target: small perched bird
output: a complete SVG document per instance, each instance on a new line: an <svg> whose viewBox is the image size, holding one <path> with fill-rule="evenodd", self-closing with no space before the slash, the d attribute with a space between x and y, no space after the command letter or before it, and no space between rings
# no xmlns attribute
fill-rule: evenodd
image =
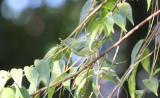
<svg viewBox="0 0 160 98"><path fill-rule="evenodd" d="M65 45L69 47L70 49L71 47L71 51L75 54L82 57L87 57L93 55L95 52L96 54L96 52L100 47L108 38L107 36L106 38L99 40L93 42L91 46L91 51L89 48L89 44L85 41L79 41L74 38L70 38L65 41Z"/></svg>

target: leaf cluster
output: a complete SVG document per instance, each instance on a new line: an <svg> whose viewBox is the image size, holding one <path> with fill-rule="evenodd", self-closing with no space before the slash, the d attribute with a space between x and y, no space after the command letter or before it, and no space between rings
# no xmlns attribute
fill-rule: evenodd
<svg viewBox="0 0 160 98"><path fill-rule="evenodd" d="M114 63L114 61L109 61L106 54L104 58L100 58L93 63L92 62L96 56L101 54L96 53L87 60L85 59L79 66L75 66L79 60L83 58L81 56L77 61L73 62L72 59L72 50L68 47L64 46L65 40L60 40L63 42L59 45L55 46L49 50L46 54L43 59L36 59L33 65L29 66L26 66L22 69L18 69L14 68L9 71L1 70L0 73L0 97L5 98L28 98L31 96L36 97L45 90L43 97L47 97L52 98L55 92L60 89L62 94L66 90L70 91L70 96L77 98L87 96L92 97L93 92L97 97L99 96L101 80L107 79L118 85L121 82L125 82L120 79L116 73L111 67L113 65L119 66L119 63ZM114 26L115 24L120 27L123 32L127 33L126 24L127 19L134 25L132 14L132 9L129 3L125 2L121 2L117 3L117 0L87 0L81 12L80 17L80 21L78 26L75 30L67 39L74 35L74 37L78 39L83 30L86 35L82 37L87 37L87 42L90 49L92 44L95 39L100 39L100 38L104 32L104 37L110 37L114 31ZM131 97L134 98L137 96L142 97L146 90L136 90L136 78L137 68L141 62L142 66L147 73L150 74L150 78L143 81L147 88L151 90L158 97L157 91L159 83L157 79L152 76L160 71L159 67L155 70L156 58L151 70L150 65L150 54L152 53L147 46L149 41L143 39L139 41L134 47L132 51L131 58L131 63L130 68L126 71L127 75L124 73L124 80L128 80L129 92ZM23 77L26 77L30 84L28 88L23 86ZM12 78L15 82L11 85L6 87L5 85L7 81ZM88 92L87 88L89 88L88 84L90 81L92 85L90 93L92 94L87 94ZM149 10L151 4L151 0L147 0L148 6L147 10ZM40 84L44 86L43 88L39 88ZM90 64L90 67L85 65ZM112 36L110 40L112 43ZM90 80L93 78L92 82Z"/></svg>

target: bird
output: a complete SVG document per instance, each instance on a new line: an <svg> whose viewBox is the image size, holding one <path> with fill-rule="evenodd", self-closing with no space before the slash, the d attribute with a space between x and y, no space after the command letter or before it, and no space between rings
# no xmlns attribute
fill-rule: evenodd
<svg viewBox="0 0 160 98"><path fill-rule="evenodd" d="M70 38L65 41L64 45L69 47L73 53L81 57L87 57L92 55L97 52L97 51L100 47L109 37L105 37L105 38L99 40L95 40L97 41L92 42L91 49L90 51L89 44L85 41L78 41L78 40L74 38Z"/></svg>

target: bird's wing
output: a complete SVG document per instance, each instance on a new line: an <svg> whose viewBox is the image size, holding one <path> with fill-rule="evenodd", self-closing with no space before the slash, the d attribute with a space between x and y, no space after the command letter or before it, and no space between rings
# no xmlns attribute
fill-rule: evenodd
<svg viewBox="0 0 160 98"><path fill-rule="evenodd" d="M85 48L86 47L87 47L86 41L79 41L81 42L76 42L73 46L72 48L77 51L81 51L80 50Z"/></svg>

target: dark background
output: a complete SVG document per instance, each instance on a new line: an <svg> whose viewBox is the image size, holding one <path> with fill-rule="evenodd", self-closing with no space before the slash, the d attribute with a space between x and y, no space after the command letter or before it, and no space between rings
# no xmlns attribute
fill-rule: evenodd
<svg viewBox="0 0 160 98"><path fill-rule="evenodd" d="M2 0L0 3L1 10L0 15L0 70L9 70L12 68L22 68L26 66L32 65L35 59L41 59L49 49L60 42L58 39L59 38L65 39L74 29L77 25L78 25L79 21L80 12L86 0Z"/></svg>

